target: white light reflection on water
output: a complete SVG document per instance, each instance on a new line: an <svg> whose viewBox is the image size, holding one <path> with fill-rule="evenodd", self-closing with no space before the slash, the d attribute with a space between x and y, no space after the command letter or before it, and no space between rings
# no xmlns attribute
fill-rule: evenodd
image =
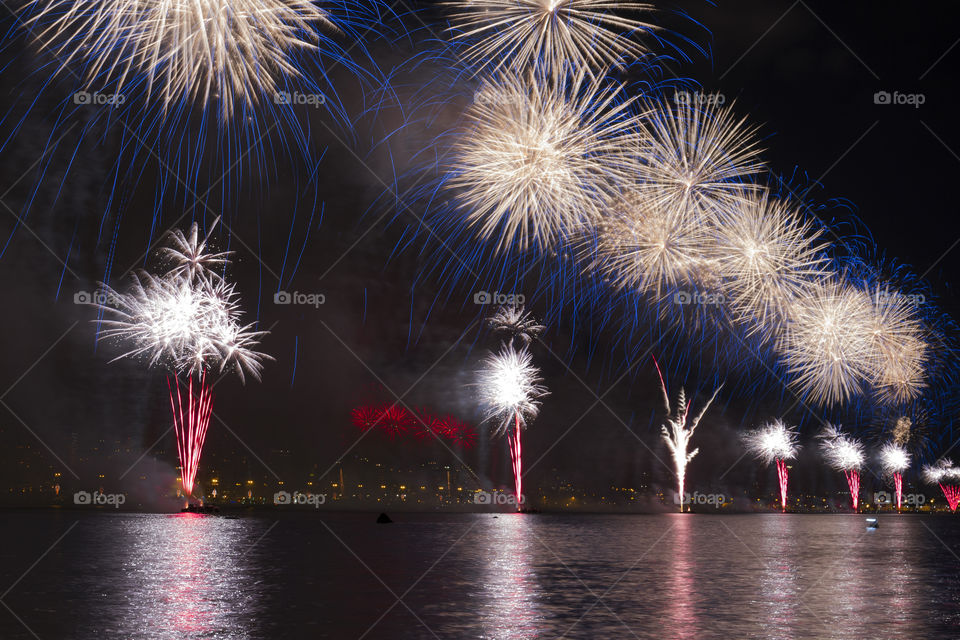
<svg viewBox="0 0 960 640"><path fill-rule="evenodd" d="M532 559L543 552L531 530L536 520L525 514L506 514L499 517L491 528L490 534L497 543L490 547L492 555L483 567L483 587L480 596L480 610L485 637L501 640L520 640L541 637L540 622L542 615L539 609L538 592L542 588L531 563Z"/></svg>

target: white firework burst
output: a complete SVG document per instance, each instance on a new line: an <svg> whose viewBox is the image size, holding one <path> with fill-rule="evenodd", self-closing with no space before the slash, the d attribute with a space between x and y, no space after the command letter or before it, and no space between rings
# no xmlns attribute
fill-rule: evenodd
<svg viewBox="0 0 960 640"><path fill-rule="evenodd" d="M811 223L804 220L796 209L788 203L771 197L765 189L717 212L716 227L708 249L714 267L723 279L725 290L731 294L731 305L738 318L750 326L751 332L761 330L771 331L781 326L791 301L804 297L812 282L822 280L827 274L824 254L825 244L820 242L822 229L814 229Z"/></svg>
<svg viewBox="0 0 960 640"><path fill-rule="evenodd" d="M745 435L748 450L754 455L765 463L770 464L777 460L787 460L795 458L799 449L797 433L795 429L788 426L780 419L771 422Z"/></svg>
<svg viewBox="0 0 960 640"><path fill-rule="evenodd" d="M822 439L822 449L829 464L834 468L841 471L860 470L865 460L863 444L859 440L849 437L841 432L839 428L828 424L819 437Z"/></svg>
<svg viewBox="0 0 960 640"><path fill-rule="evenodd" d="M518 337L523 344L528 344L538 336L544 329L529 312L526 312L523 305L500 305L495 314L487 319L487 323L495 332L509 335L512 340Z"/></svg>
<svg viewBox="0 0 960 640"><path fill-rule="evenodd" d="M733 106L722 106L715 102L704 105L678 99L671 105L668 101L649 105L641 122L643 145L637 149L642 160L635 189L646 202L645 208L654 210L662 208L684 220L707 220L718 210L725 210L747 202L756 187L749 180L765 168L759 159L760 149L756 140L756 128L746 123L746 118L737 119L732 110Z"/></svg>
<svg viewBox="0 0 960 640"><path fill-rule="evenodd" d="M960 482L960 468L956 467L950 459L942 458L933 465L928 465L923 468L923 476L926 481L932 484L938 484L948 482Z"/></svg>
<svg viewBox="0 0 960 640"><path fill-rule="evenodd" d="M905 448L895 443L886 443L882 448L879 456L883 473L887 475L902 473L910 467L910 455Z"/></svg>
<svg viewBox="0 0 960 640"><path fill-rule="evenodd" d="M622 85L612 85L580 75L554 82L537 72L522 76L507 74L485 84L465 115L469 124L454 144L450 179L446 185L455 192L456 202L466 214L466 221L485 242L495 238L498 253L514 246L524 251L532 245L544 250L592 226L621 191L621 185L633 179L636 169L634 150L638 140L635 128L638 119L631 111L632 99L623 99Z"/></svg>
<svg viewBox="0 0 960 640"><path fill-rule="evenodd" d="M507 65L518 70L544 63L557 75L567 68L600 70L613 66L619 67L628 59L642 57L648 50L632 37L637 33L657 30L656 26L622 15L649 12L653 5L633 1L595 0L455 0L444 3L451 11L453 37L473 43L464 51L464 58L482 68L494 65L497 69Z"/></svg>
<svg viewBox="0 0 960 640"><path fill-rule="evenodd" d="M808 293L791 301L787 313L789 321L778 347L782 359L791 378L791 384L814 402L821 405L845 401L861 392L872 373L875 362L873 341L874 311L869 295L836 279L831 279L812 285Z"/></svg>
<svg viewBox="0 0 960 640"><path fill-rule="evenodd" d="M925 365L927 350L922 323L918 320L914 303L907 297L888 287L878 285L873 292L873 322L871 338L875 360L872 370L871 382L883 400L895 404L915 399L926 386Z"/></svg>
<svg viewBox="0 0 960 640"><path fill-rule="evenodd" d="M488 356L484 361L484 365L479 374L480 399L485 413L485 419L497 423L496 433L507 432L513 421L517 421L519 426L523 426L538 415L540 404L540 399L548 393L542 382L538 369L533 365L531 356L526 348L517 349L511 344L503 346L500 352Z"/></svg>
<svg viewBox="0 0 960 640"><path fill-rule="evenodd" d="M25 24L38 38L42 46L51 50L64 67L75 62L82 66L88 86L104 87L113 84L112 90L121 93L125 87L144 85L148 98L156 94L168 110L181 101L198 101L204 105L214 99L219 101L221 118L230 119L237 104L256 105L262 96L276 93L282 76L297 77L300 73L292 55L299 50L317 50L317 26L335 29L328 13L311 0L88 0L33 0L28 6L32 14Z"/></svg>

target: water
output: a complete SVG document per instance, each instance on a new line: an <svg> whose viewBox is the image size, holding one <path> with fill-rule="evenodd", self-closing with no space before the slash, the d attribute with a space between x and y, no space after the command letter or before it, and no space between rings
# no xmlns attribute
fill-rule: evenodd
<svg viewBox="0 0 960 640"><path fill-rule="evenodd" d="M867 532L862 515L585 515L397 514L393 525L376 525L372 514L291 513L237 518L109 513L6 513L0 514L0 590L0 638L284 639L289 638L653 638L657 639L746 638L960 638L960 530L954 517L882 516L880 530Z"/></svg>

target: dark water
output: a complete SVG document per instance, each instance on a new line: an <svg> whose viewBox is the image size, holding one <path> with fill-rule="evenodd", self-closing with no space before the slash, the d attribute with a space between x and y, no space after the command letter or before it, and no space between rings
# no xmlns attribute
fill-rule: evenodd
<svg viewBox="0 0 960 640"><path fill-rule="evenodd" d="M299 514L237 518L64 512L0 514L0 590L0 638L225 638L655 638L659 640L706 638L960 638L960 518L886 515L878 531L866 532L863 516L793 515L690 516L518 515L397 515L393 525L375 525L372 514Z"/></svg>

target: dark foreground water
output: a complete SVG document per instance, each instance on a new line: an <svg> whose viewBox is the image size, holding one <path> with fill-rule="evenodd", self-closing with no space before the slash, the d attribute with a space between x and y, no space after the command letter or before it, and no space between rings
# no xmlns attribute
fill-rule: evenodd
<svg viewBox="0 0 960 640"><path fill-rule="evenodd" d="M395 515L395 525L376 525L370 514L301 513L238 518L108 513L16 513L0 513L0 638L168 638L172 639L319 638L653 638L657 639L744 638L960 638L960 517L884 516L878 531L867 532L862 516L822 515L499 515Z"/></svg>

